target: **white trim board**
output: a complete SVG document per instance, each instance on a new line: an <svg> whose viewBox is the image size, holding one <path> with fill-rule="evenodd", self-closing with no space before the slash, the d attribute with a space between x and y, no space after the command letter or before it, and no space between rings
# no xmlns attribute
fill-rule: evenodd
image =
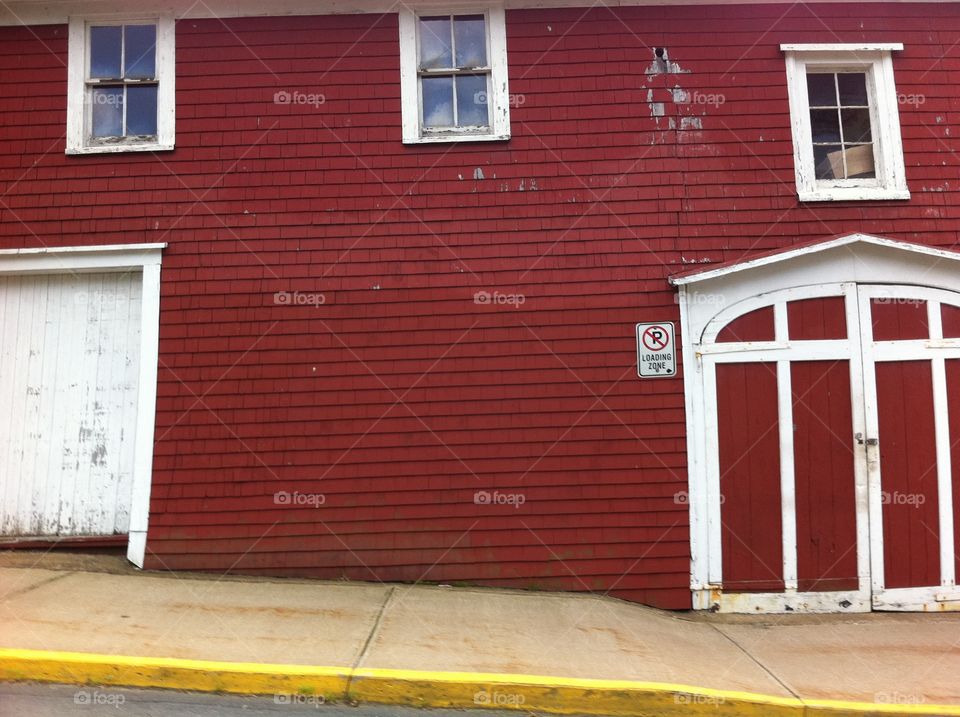
<svg viewBox="0 0 960 717"><path fill-rule="evenodd" d="M167 243L145 244L58 247L0 250L0 274L51 274L136 271L142 273L142 296L139 385L134 453L134 466L127 559L142 569L145 555L152 473L158 366L161 254Z"/></svg>
<svg viewBox="0 0 960 717"><path fill-rule="evenodd" d="M135 11L141 9L159 13L171 13L175 19L220 19L238 17L300 16L342 14L394 14L405 4L392 0L275 0L268 5L257 0L211 0L199 3L186 0L167 0L163 3L123 2L115 0L12 0L0 5L0 25L10 26L25 25L66 24L70 15L105 14ZM603 7L717 5L790 4L788 0L605 0ZM581 0L505 0L501 5L507 9L590 8L592 3ZM436 0L419 0L408 7L438 8L449 9L463 3ZM835 4L845 0L812 0L821 4ZM919 3L927 0L893 0L902 4ZM939 4L953 3L959 0L932 0ZM885 0L861 0L866 4L879 3Z"/></svg>

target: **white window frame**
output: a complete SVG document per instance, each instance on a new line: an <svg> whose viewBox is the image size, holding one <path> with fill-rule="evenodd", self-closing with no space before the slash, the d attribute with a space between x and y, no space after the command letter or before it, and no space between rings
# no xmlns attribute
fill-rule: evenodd
<svg viewBox="0 0 960 717"><path fill-rule="evenodd" d="M173 151L175 144L175 22L171 16L111 15L71 17L69 23L67 128L66 154L90 154L147 151ZM157 133L155 142L123 138L107 142L92 139L90 131L90 106L88 102L87 76L89 63L89 35L91 26L129 24L138 22L157 24L156 68L158 88L157 107Z"/></svg>
<svg viewBox="0 0 960 717"><path fill-rule="evenodd" d="M906 181L896 90L891 52L904 49L902 43L878 43L874 44L785 44L780 47L785 53L797 192L800 201L899 200L909 199L910 195ZM866 72L876 171L876 179L816 179L806 78L809 68L824 71L861 71Z"/></svg>
<svg viewBox="0 0 960 717"><path fill-rule="evenodd" d="M399 10L399 29L401 72L402 131L403 144L450 142L501 141L510 139L509 99L505 12L502 6L455 6L442 8L433 7L417 10L406 8ZM490 123L489 131L484 133L454 128L448 130L425 132L421 119L421 102L418 72L419 57L417 19L420 14L432 16L449 14L455 15L482 14L486 16L488 57L490 72L488 103Z"/></svg>

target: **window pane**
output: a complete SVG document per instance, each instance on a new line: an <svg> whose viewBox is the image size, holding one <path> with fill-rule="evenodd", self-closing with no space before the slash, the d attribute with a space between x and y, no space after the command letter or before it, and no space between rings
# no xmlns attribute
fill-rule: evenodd
<svg viewBox="0 0 960 717"><path fill-rule="evenodd" d="M419 23L420 65L421 69L450 68L452 64L451 31L449 17L421 17Z"/></svg>
<svg viewBox="0 0 960 717"><path fill-rule="evenodd" d="M454 122L453 115L453 77L425 77L421 78L422 88L423 118L424 125L428 127L452 127Z"/></svg>
<svg viewBox="0 0 960 717"><path fill-rule="evenodd" d="M810 110L811 119L812 139L814 143L835 142L840 142L839 117L837 110L829 109L824 110Z"/></svg>
<svg viewBox="0 0 960 717"><path fill-rule="evenodd" d="M125 77L132 79L154 79L156 74L155 63L156 27L152 25L125 26Z"/></svg>
<svg viewBox="0 0 960 717"><path fill-rule="evenodd" d="M872 145L860 145L846 148L847 178L876 178L875 165Z"/></svg>
<svg viewBox="0 0 960 717"><path fill-rule="evenodd" d="M123 110L123 88L109 87L111 88L94 88L91 99L92 105L91 120L93 137L117 137L122 136Z"/></svg>
<svg viewBox="0 0 960 717"><path fill-rule="evenodd" d="M858 108L856 109L842 109L841 114L843 129L844 143L855 143L868 142L872 141L870 115L869 109L865 108Z"/></svg>
<svg viewBox="0 0 960 717"><path fill-rule="evenodd" d="M834 76L832 73L807 73L807 82L809 106L833 107L837 105L836 92Z"/></svg>
<svg viewBox="0 0 960 717"><path fill-rule="evenodd" d="M121 27L117 26L90 27L90 77L96 79L116 79L121 77Z"/></svg>
<svg viewBox="0 0 960 717"><path fill-rule="evenodd" d="M816 179L826 179L843 178L843 170L842 145L820 145L813 147Z"/></svg>
<svg viewBox="0 0 960 717"><path fill-rule="evenodd" d="M485 21L483 14L473 16L459 16L454 19L454 30L456 54L456 64L457 68L480 67L485 67L487 63Z"/></svg>
<svg viewBox="0 0 960 717"><path fill-rule="evenodd" d="M487 79L485 75L476 76L464 75L456 78L458 118L458 126L489 126L487 102Z"/></svg>
<svg viewBox="0 0 960 717"><path fill-rule="evenodd" d="M127 92L127 135L157 135L157 86L153 86L129 86Z"/></svg>
<svg viewBox="0 0 960 717"><path fill-rule="evenodd" d="M840 73L837 75L840 100L841 105L846 106L867 106L868 102L865 77L865 73Z"/></svg>

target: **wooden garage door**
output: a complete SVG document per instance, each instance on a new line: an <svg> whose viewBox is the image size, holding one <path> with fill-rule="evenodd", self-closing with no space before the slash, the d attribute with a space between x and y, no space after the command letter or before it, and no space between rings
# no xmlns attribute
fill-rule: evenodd
<svg viewBox="0 0 960 717"><path fill-rule="evenodd" d="M129 527L138 387L142 277L138 271L89 274L43 274L0 276L0 510L0 536L28 536L108 535L127 532Z"/></svg>

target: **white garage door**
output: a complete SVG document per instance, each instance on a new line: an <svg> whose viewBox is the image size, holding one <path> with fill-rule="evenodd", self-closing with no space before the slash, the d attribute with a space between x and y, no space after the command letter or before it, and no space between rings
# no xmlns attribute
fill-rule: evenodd
<svg viewBox="0 0 960 717"><path fill-rule="evenodd" d="M136 438L141 314L142 271L103 273L0 275L0 536L64 536L125 534L129 528Z"/></svg>

